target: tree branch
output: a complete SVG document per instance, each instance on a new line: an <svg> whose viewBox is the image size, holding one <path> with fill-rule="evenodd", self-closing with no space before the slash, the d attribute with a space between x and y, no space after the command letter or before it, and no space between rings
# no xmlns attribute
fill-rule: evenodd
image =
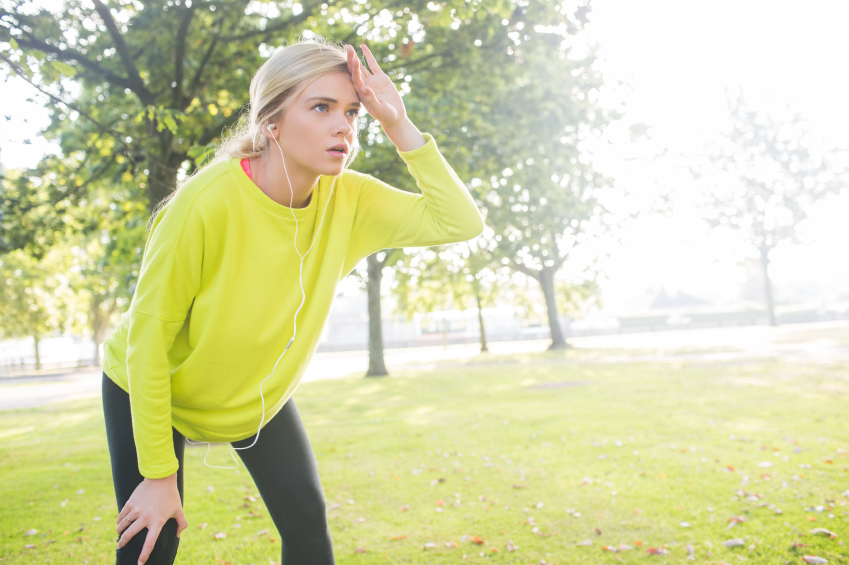
<svg viewBox="0 0 849 565"><path fill-rule="evenodd" d="M228 41L239 41L252 38L259 36L268 36L274 33L296 25L306 20L311 17L315 9L319 5L317 2L313 5L308 7L304 6L303 11L297 15L269 26L262 30L258 29L235 36L230 36L223 38ZM331 0L326 2L327 6L332 6L343 0Z"/></svg>
<svg viewBox="0 0 849 565"><path fill-rule="evenodd" d="M0 53L0 59L7 63L17 75L37 90L57 103L77 112L82 116L89 120L105 133L119 142L126 150L129 157L134 154L132 147L124 141L123 136L104 125L87 113L75 106L59 98L32 82L20 68L14 63Z"/></svg>
<svg viewBox="0 0 849 565"><path fill-rule="evenodd" d="M117 26L108 8L99 0L92 0L98 13L106 26L113 40L126 70L128 74L129 80L133 86L131 88L145 104L149 104L153 102L153 97L144 84L135 65L126 43Z"/></svg>
<svg viewBox="0 0 849 565"><path fill-rule="evenodd" d="M50 44L36 38L31 34L21 30L32 39L17 39L18 45L21 47L38 50L55 56L57 60L76 62L86 69L103 78L112 84L124 88L132 88L133 84L128 80L109 71L87 58L81 53L72 49L60 49Z"/></svg>
<svg viewBox="0 0 849 565"><path fill-rule="evenodd" d="M539 273L531 269L520 263L516 262L514 258L510 257L512 258L508 258L510 267L531 277L539 281Z"/></svg>
<svg viewBox="0 0 849 565"><path fill-rule="evenodd" d="M183 89L184 67L184 61L186 50L186 39L193 16L196 4L192 4L191 6L185 9L178 30L176 39L174 80L175 84L173 92L172 103L173 107L179 107Z"/></svg>
<svg viewBox="0 0 849 565"><path fill-rule="evenodd" d="M217 31L198 68L195 72L188 90L188 94L181 105L184 109L196 95L205 68L211 58L214 51L218 43L223 26L224 16L215 21L218 26Z"/></svg>

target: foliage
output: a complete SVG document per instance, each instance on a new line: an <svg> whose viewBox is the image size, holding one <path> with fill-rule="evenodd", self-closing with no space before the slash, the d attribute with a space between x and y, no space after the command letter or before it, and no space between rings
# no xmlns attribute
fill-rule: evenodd
<svg viewBox="0 0 849 565"><path fill-rule="evenodd" d="M61 254L53 253L38 261L21 251L16 251L0 256L0 335L6 338L18 338L33 337L36 341L54 332L62 330L66 320L66 313L70 300L67 285L67 279L60 274L63 270L61 266L62 260Z"/></svg>
<svg viewBox="0 0 849 565"><path fill-rule="evenodd" d="M506 298L505 294L509 287L509 275L492 260L492 251L495 246L491 229L487 229L483 235L471 241L444 246L410 250L394 264L394 278L393 291L398 298L398 307L410 320L415 313L423 314L437 310L478 308L477 297L481 297L481 307L487 307L500 297Z"/></svg>
<svg viewBox="0 0 849 565"><path fill-rule="evenodd" d="M705 219L714 226L724 226L735 231L759 256L763 273L768 316L771 326L776 324L769 269L769 254L780 242L798 242L798 228L815 203L847 186L846 171L839 171L833 161L833 154L814 138L803 116L787 108L783 112L773 113L754 110L740 92L728 98L730 123L723 137L708 147L708 161L721 175L708 177L711 186L704 196L701 208ZM693 171L697 178L704 176L709 169L704 166Z"/></svg>

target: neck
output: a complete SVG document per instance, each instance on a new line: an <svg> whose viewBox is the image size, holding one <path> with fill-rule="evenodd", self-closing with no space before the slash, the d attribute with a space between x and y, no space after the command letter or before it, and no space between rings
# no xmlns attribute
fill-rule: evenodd
<svg viewBox="0 0 849 565"><path fill-rule="evenodd" d="M309 204L312 193L321 175L304 169L295 164L287 163L284 169L282 159L270 157L269 152L265 152L261 157L249 160L254 183L267 195L276 202L286 207L303 208ZM290 192L289 181L294 191Z"/></svg>

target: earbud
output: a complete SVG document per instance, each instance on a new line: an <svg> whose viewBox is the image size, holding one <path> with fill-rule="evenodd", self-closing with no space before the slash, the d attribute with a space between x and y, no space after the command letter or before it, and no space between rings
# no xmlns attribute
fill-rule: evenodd
<svg viewBox="0 0 849 565"><path fill-rule="evenodd" d="M272 130L276 129L276 125L274 123L270 123L267 127L268 130Z"/></svg>

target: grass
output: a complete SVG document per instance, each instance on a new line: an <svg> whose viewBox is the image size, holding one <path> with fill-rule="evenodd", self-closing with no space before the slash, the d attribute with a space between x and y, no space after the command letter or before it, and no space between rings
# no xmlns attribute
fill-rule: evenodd
<svg viewBox="0 0 849 565"><path fill-rule="evenodd" d="M354 378L302 384L295 396L317 456L338 563L503 563L540 564L685 563L689 543L698 563L803 564L802 555L817 555L833 563L849 563L849 402L849 364L794 364L772 361L595 364L586 352L572 351L482 357L425 371L400 371L385 379ZM0 414L0 563L113 563L116 509L100 402L87 399ZM186 448L185 511L191 527L182 534L178 563L270 564L280 560L280 539L246 470L208 469L203 463L206 446ZM228 449L218 444L208 458L211 465L232 465ZM827 528L838 537L810 534L812 528ZM603 548L623 544L634 549L614 553ZM727 549L725 540L741 538L744 545ZM667 555L648 555L649 548L663 548ZM744 520L729 529L732 516Z"/></svg>

